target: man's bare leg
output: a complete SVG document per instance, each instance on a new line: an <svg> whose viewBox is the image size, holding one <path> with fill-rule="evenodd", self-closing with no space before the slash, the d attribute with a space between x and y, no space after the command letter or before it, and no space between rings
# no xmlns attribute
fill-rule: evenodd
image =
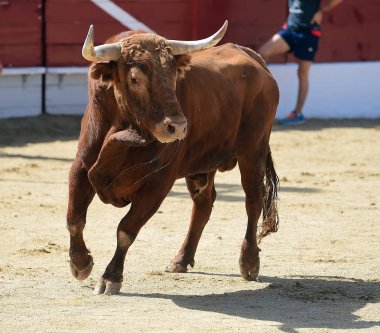
<svg viewBox="0 0 380 333"><path fill-rule="evenodd" d="M285 40L278 34L276 34L264 44L262 45L258 51L259 54L263 57L266 62L268 61L270 57L278 54L282 54L288 52L290 49L289 45L285 42Z"/></svg>
<svg viewBox="0 0 380 333"><path fill-rule="evenodd" d="M312 62L310 61L301 60L299 61L298 70L298 78L299 82L298 89L297 103L296 104L295 111L297 114L301 113L308 94L309 86L309 71L312 64Z"/></svg>

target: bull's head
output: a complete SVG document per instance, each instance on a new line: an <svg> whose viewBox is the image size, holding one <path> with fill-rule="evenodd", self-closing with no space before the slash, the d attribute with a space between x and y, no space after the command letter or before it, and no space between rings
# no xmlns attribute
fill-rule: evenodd
<svg viewBox="0 0 380 333"><path fill-rule="evenodd" d="M157 35L145 33L133 34L126 37L120 36L117 41L94 47L93 26L90 27L82 52L84 58L94 62L90 70L90 74L93 79L100 80L113 86L118 107L124 115L132 119L143 131L147 131L161 142L171 142L185 137L187 130L187 122L176 96L176 84L178 76L189 68L190 58L189 54L210 48L219 42L225 33L227 26L227 20L220 30L208 38L196 41L186 41L168 40Z"/></svg>

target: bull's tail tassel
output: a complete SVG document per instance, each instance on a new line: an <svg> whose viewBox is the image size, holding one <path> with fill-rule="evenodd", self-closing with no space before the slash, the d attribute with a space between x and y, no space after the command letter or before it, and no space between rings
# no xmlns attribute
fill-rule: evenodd
<svg viewBox="0 0 380 333"><path fill-rule="evenodd" d="M263 221L257 237L258 243L266 236L273 232L277 232L279 223L279 218L278 214L277 205L278 198L277 191L279 184L279 179L276 173L273 162L270 149L268 147L268 151L266 163L264 184L265 192L263 203Z"/></svg>

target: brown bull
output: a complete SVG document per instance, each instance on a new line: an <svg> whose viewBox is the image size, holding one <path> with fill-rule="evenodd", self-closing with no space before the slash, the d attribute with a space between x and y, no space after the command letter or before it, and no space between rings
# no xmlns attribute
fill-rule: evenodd
<svg viewBox="0 0 380 333"><path fill-rule="evenodd" d="M131 203L130 209L118 225L116 251L94 292L112 294L120 291L126 253L142 227L156 212L177 179L185 177L193 203L193 207L189 230L183 245L166 270L170 272L186 272L188 265L193 266L196 249L203 230L209 219L216 196L214 182L215 172L230 170L239 164L242 186L245 192L248 222L239 260L241 276L247 280L256 280L259 272L259 254L258 241L267 234L277 230L278 220L276 204L278 179L274 169L269 146L269 140L279 98L278 88L261 57L250 49L232 44L213 47L222 37L226 28L226 22L221 30L209 38L195 42L173 41L151 34L121 34L110 39L108 43L94 48L92 27L83 48L84 57L93 62L89 70L89 103L82 122L77 154L72 166L69 179L69 198L67 220L70 237L70 264L73 275L80 280L87 278L92 271L93 261L83 239L87 210L96 192L103 202L122 208ZM262 230L257 234L257 226L261 211L263 215Z"/></svg>

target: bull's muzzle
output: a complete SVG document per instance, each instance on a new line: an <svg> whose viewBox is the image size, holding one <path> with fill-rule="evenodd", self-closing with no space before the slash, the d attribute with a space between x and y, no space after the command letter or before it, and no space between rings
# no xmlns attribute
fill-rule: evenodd
<svg viewBox="0 0 380 333"><path fill-rule="evenodd" d="M176 140L181 140L185 138L187 131L187 122L186 118L182 117L175 119L171 119L167 117L161 123L156 125L155 137L161 142L166 143L172 142Z"/></svg>
<svg viewBox="0 0 380 333"><path fill-rule="evenodd" d="M186 136L187 128L187 121L185 120L179 123L171 123L167 124L166 128L168 133L171 135L176 135L178 139L182 139Z"/></svg>

